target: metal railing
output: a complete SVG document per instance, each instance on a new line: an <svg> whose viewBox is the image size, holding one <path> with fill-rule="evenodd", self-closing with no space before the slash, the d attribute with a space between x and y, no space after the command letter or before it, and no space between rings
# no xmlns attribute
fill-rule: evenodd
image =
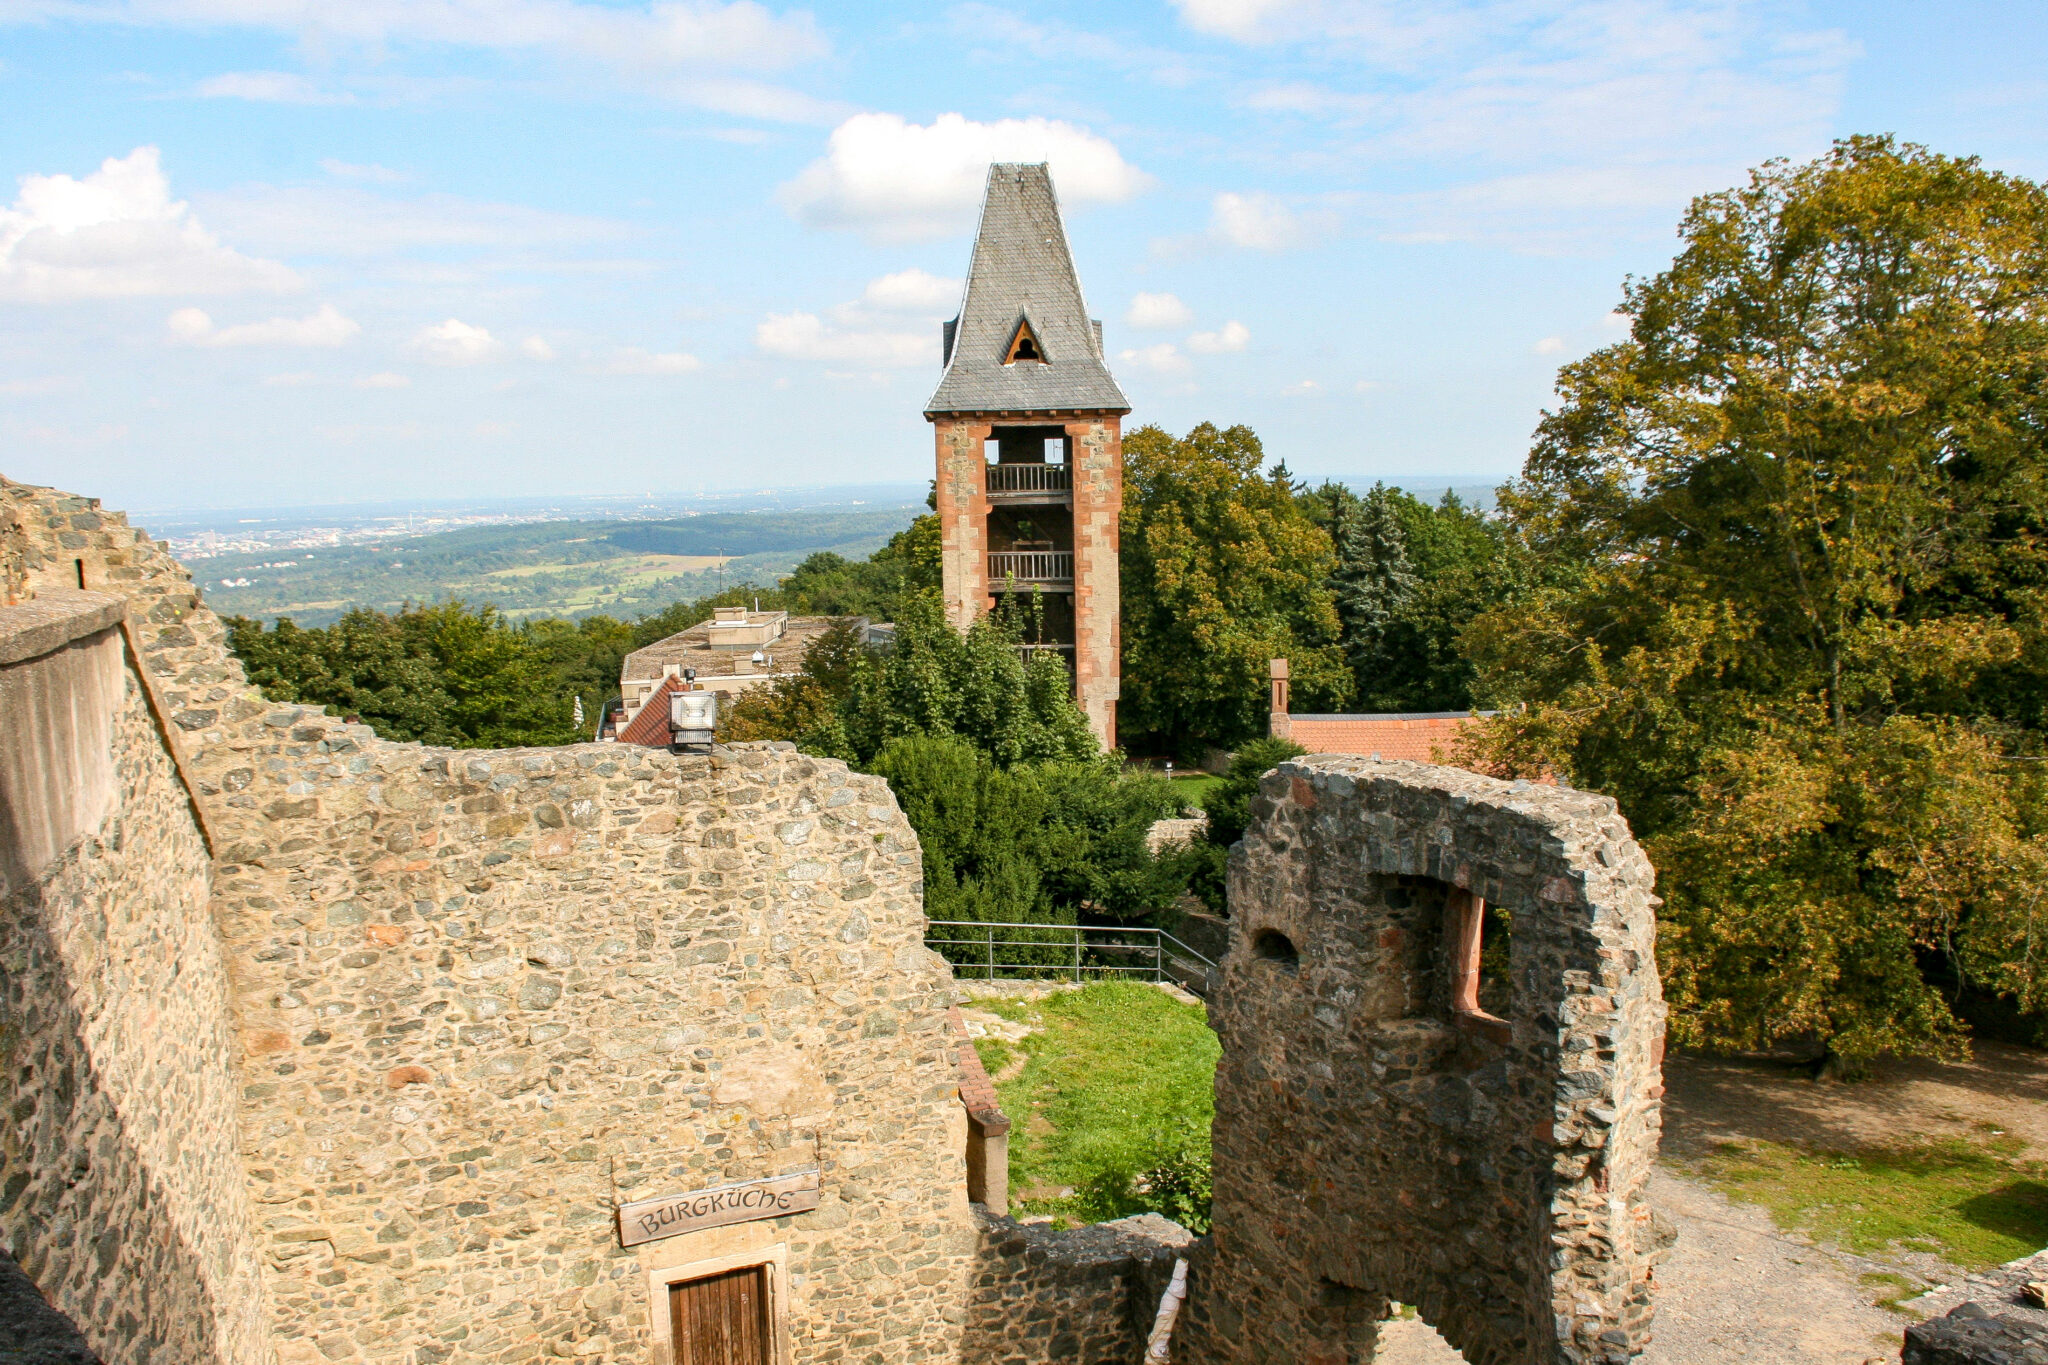
<svg viewBox="0 0 2048 1365"><path fill-rule="evenodd" d="M1161 929L1138 927L1107 927L971 921L928 921L925 943L954 964L956 979L1044 979L1138 979L1170 982L1205 998L1218 971L1218 965ZM999 931L1031 930L1033 937L997 937ZM944 931L968 931L963 937L939 936ZM1019 957L1037 958L1033 961L1003 960Z"/></svg>
<svg viewBox="0 0 2048 1365"><path fill-rule="evenodd" d="M987 570L990 589L1000 591L1006 582L1013 582L1019 585L1066 584L1073 581L1073 551L1000 551L987 554Z"/></svg>
<svg viewBox="0 0 2048 1365"><path fill-rule="evenodd" d="M1037 463L1001 463L987 466L986 492L993 497L1012 494L1062 493L1071 490L1071 471L1069 466Z"/></svg>

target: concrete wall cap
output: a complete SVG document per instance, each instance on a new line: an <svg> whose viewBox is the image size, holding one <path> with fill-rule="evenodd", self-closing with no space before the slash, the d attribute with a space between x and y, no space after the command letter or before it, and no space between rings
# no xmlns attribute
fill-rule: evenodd
<svg viewBox="0 0 2048 1365"><path fill-rule="evenodd" d="M48 589L26 603L0 608L0 666L8 666L47 655L77 640L94 635L119 623L125 614L125 599L118 596L74 589Z"/></svg>

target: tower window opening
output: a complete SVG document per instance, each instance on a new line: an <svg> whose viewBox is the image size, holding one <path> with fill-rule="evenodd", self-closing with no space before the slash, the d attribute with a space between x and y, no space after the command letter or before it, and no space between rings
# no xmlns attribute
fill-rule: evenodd
<svg viewBox="0 0 2048 1365"><path fill-rule="evenodd" d="M1004 364L1009 365L1022 361L1044 363L1045 356L1028 320L1020 319L1015 330L1004 359Z"/></svg>
<svg viewBox="0 0 2048 1365"><path fill-rule="evenodd" d="M1450 1002L1454 1021L1462 1028L1506 1045L1512 1029L1502 1014L1512 1007L1511 960L1512 916L1466 890L1454 889L1446 900L1444 929L1450 972Z"/></svg>

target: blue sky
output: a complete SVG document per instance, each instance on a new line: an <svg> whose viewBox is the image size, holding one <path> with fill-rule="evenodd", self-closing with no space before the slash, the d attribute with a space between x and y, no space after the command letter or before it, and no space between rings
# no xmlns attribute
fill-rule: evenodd
<svg viewBox="0 0 2048 1365"><path fill-rule="evenodd" d="M2048 10L2029 4L1742 3L1738 0L1174 0L1155 4L853 5L512 0L0 0L0 472L140 507L691 489L928 478L932 444L919 410L936 380L938 323L953 312L987 161L1050 159L1087 293L1139 423L1246 422L1300 474L1466 481L1512 474L1562 362L1615 338L1620 282L1668 262L1683 205L1769 157L1809 158L1846 133L1891 132L2037 179L2048 170Z"/></svg>

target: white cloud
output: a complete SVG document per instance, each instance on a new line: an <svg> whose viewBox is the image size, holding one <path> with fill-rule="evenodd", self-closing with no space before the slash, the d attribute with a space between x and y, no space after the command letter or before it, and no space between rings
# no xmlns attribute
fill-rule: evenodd
<svg viewBox="0 0 2048 1365"><path fill-rule="evenodd" d="M1064 64L1084 63L1091 67L1139 73L1167 87L1185 87L1203 76L1202 67L1185 53L1139 44L1054 21L1034 22L1021 16L1015 9L980 3L966 3L951 8L947 25L960 43L969 46L974 60L986 55L1010 64L1022 52L1048 62Z"/></svg>
<svg viewBox="0 0 2048 1365"><path fill-rule="evenodd" d="M198 307L188 307L174 312L167 321L173 338L185 344L208 347L267 346L328 347L343 345L361 332L359 324L340 313L333 305L327 304L304 318L277 317L264 321L218 328L210 316Z"/></svg>
<svg viewBox="0 0 2048 1365"><path fill-rule="evenodd" d="M406 182L410 177L405 173L375 164L355 164L332 158L324 158L318 164L328 174L338 179L384 184L394 184Z"/></svg>
<svg viewBox="0 0 2048 1365"><path fill-rule="evenodd" d="M1264 88L1245 97L1242 102L1247 108L1270 113L1285 113L1314 117L1331 117L1343 120L1355 120L1385 109L1387 102L1384 96L1351 94L1328 89L1303 82Z"/></svg>
<svg viewBox="0 0 2048 1365"><path fill-rule="evenodd" d="M1632 329L1634 320L1630 315L1617 311L1611 311L1602 318L1603 325L1611 329L1626 331Z"/></svg>
<svg viewBox="0 0 2048 1365"><path fill-rule="evenodd" d="M231 98L254 102L306 105L342 105L355 103L354 97L348 93L323 91L302 75L287 72L260 71L227 73L200 81L194 92L204 98Z"/></svg>
<svg viewBox="0 0 2048 1365"><path fill-rule="evenodd" d="M81 378L74 376L37 376L0 380L0 395L11 396L38 396L81 389L85 386Z"/></svg>
<svg viewBox="0 0 2048 1365"><path fill-rule="evenodd" d="M1305 379L1286 387L1281 391L1283 397L1308 397L1317 395L1322 391L1322 387L1318 382L1311 379Z"/></svg>
<svg viewBox="0 0 2048 1365"><path fill-rule="evenodd" d="M833 130L826 155L779 188L778 197L786 209L809 227L856 229L874 241L895 242L950 235L970 228L992 162L1049 162L1057 191L1066 207L1126 200L1146 187L1150 178L1129 164L1109 140L1070 123L1036 117L980 123L951 112L926 125L913 124L892 113L863 113L848 119Z"/></svg>
<svg viewBox="0 0 2048 1365"><path fill-rule="evenodd" d="M756 346L764 352L790 359L852 364L869 368L936 367L939 359L937 335L930 329L914 333L894 331L858 330L833 326L809 311L770 315L756 327Z"/></svg>
<svg viewBox="0 0 2048 1365"><path fill-rule="evenodd" d="M73 0L60 6L0 6L0 19L25 10L28 18L59 12L67 19L182 29L246 29L278 34L323 53L353 47L380 58L392 47L430 45L553 57L574 65L608 69L620 83L690 104L754 116L812 119L829 116L830 106L799 92L762 83L744 74L777 71L824 56L829 47L808 12L776 13L754 0L657 0L628 4L592 3L587 0L347 0ZM223 91L245 98L265 98L260 81L241 91ZM248 78L272 77L280 73L246 73Z"/></svg>
<svg viewBox="0 0 2048 1365"><path fill-rule="evenodd" d="M1548 356L1562 353L1565 349L1565 340L1559 336L1549 336L1538 340L1532 349L1532 353L1539 356Z"/></svg>
<svg viewBox="0 0 2048 1365"><path fill-rule="evenodd" d="M403 374L386 371L360 376L352 383L355 388L368 390L405 388L411 386L411 378Z"/></svg>
<svg viewBox="0 0 2048 1365"><path fill-rule="evenodd" d="M957 278L942 278L918 268L912 268L882 276L870 282L863 291L862 303L884 311L930 314L948 312L960 302L964 282Z"/></svg>
<svg viewBox="0 0 2048 1365"><path fill-rule="evenodd" d="M1741 182L1746 168L1767 156L1818 151L1839 125L1842 91L1860 50L1842 31L1803 23L1801 7L1713 0L1175 0L1192 28L1245 42L1286 42L1297 50L1281 59L1259 58L1267 70L1309 58L1330 80L1259 84L1235 97L1242 106L1301 117L1241 150L1324 176L1390 184L1420 170L1441 187L1419 194L1357 196L1399 241L1501 240L1541 250L1582 250L1587 237L1608 243L1625 230L1667 238L1671 220L1695 194Z"/></svg>
<svg viewBox="0 0 2048 1365"><path fill-rule="evenodd" d="M675 375L693 372L701 368L701 361L694 355L682 352L656 353L640 348L628 347L615 352L606 368L612 374L649 375Z"/></svg>
<svg viewBox="0 0 2048 1365"><path fill-rule="evenodd" d="M293 291L303 284L297 275L282 263L252 258L225 246L193 217L186 203L172 200L157 148L144 145L124 158L107 158L98 170L79 179L65 174L23 176L14 206L0 211L0 299L43 302L96 298Z"/></svg>
<svg viewBox="0 0 2048 1365"><path fill-rule="evenodd" d="M467 366L497 359L504 353L506 347L485 328L450 318L443 322L425 327L408 343L407 349L429 363L448 366Z"/></svg>
<svg viewBox="0 0 2048 1365"><path fill-rule="evenodd" d="M1190 364L1173 343L1163 342L1148 347L1125 350L1119 353L1119 360L1122 364L1145 369L1160 374L1179 374L1188 370Z"/></svg>
<svg viewBox="0 0 2048 1365"><path fill-rule="evenodd" d="M1154 330L1175 328L1191 324L1194 316L1191 309L1170 292L1149 293L1141 292L1134 296L1125 316L1125 323L1133 328Z"/></svg>
<svg viewBox="0 0 2048 1365"><path fill-rule="evenodd" d="M272 374L265 377L259 382L266 387L292 388L312 385L318 381L318 375L309 371Z"/></svg>
<svg viewBox="0 0 2048 1365"><path fill-rule="evenodd" d="M350 185L273 186L257 184L199 198L208 216L239 241L280 252L361 259L421 249L557 250L619 241L633 233L629 225L613 220L551 212L518 205L431 194L407 198L378 194Z"/></svg>
<svg viewBox="0 0 2048 1365"><path fill-rule="evenodd" d="M1230 246L1269 251L1275 251L1301 245L1335 226L1328 212L1301 213L1264 191L1247 194L1224 192L1213 197L1210 237Z"/></svg>
<svg viewBox="0 0 2048 1365"><path fill-rule="evenodd" d="M527 358L544 362L554 360L555 353L551 345L541 336L533 335L523 340L519 345L520 354Z"/></svg>
<svg viewBox="0 0 2048 1365"><path fill-rule="evenodd" d="M1204 354L1218 354L1228 352L1240 352L1246 349L1250 335L1248 329L1240 322L1231 319L1216 331L1195 333L1188 338L1187 343L1190 350Z"/></svg>
<svg viewBox="0 0 2048 1365"><path fill-rule="evenodd" d="M1267 25L1271 19L1291 9L1300 8L1298 0L1173 0L1185 24L1199 31L1244 41L1258 41L1267 36Z"/></svg>

